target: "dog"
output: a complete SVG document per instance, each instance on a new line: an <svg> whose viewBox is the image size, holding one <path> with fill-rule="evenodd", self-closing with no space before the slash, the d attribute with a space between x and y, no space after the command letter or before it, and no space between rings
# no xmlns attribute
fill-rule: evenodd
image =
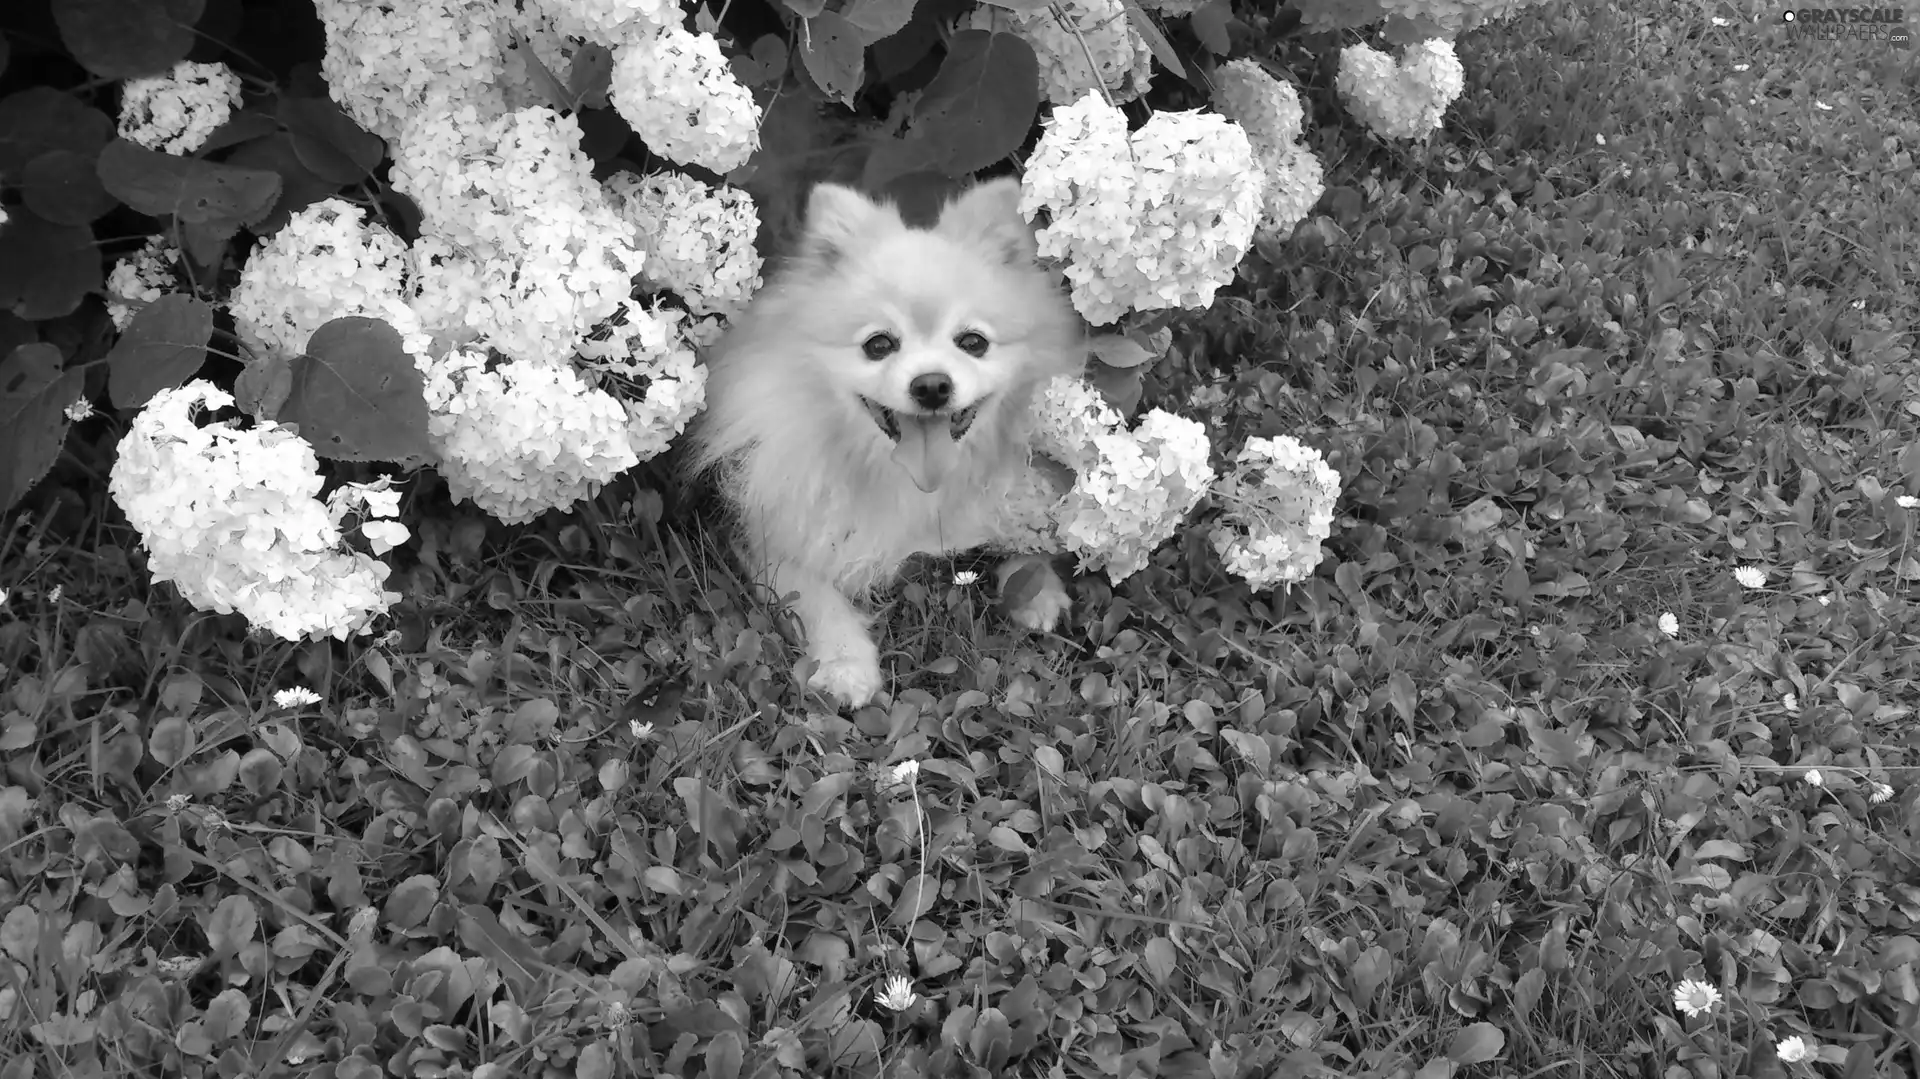
<svg viewBox="0 0 1920 1079"><path fill-rule="evenodd" d="M974 186L942 207L932 227L910 227L895 206L839 184L819 183L809 195L796 250L715 345L708 358L707 408L690 430L691 470L714 475L734 517L744 558L778 596L790 597L807 635L812 687L858 708L883 688L880 658L862 603L915 553L947 554L995 544L1009 532L1016 493L1032 463L1028 442L1036 394L1052 377L1085 372L1086 333L1055 278L1037 265L1034 233L1018 213L1019 183L997 180ZM1045 557L1019 554L995 571L1003 596L1015 576L1029 581L1007 613L1032 632L1051 632L1071 605L1064 584Z"/></svg>

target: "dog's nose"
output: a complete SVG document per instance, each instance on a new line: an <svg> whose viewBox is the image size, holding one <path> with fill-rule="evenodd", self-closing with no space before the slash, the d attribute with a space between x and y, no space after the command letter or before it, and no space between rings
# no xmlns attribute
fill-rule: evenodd
<svg viewBox="0 0 1920 1079"><path fill-rule="evenodd" d="M915 377L910 383L909 392L915 402L925 410L936 410L946 406L949 402L953 391L952 379L946 373L926 373Z"/></svg>

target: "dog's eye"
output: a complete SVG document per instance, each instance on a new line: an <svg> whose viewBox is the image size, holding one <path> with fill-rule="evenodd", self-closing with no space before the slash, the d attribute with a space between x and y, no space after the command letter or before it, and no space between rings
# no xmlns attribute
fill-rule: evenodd
<svg viewBox="0 0 1920 1079"><path fill-rule="evenodd" d="M968 331L959 335L954 340L955 345L963 351L973 356L978 357L984 356L989 348L989 341L980 333Z"/></svg>
<svg viewBox="0 0 1920 1079"><path fill-rule="evenodd" d="M866 338L862 345L863 351L867 358L874 361L882 360L899 350L899 341L889 333L876 333Z"/></svg>

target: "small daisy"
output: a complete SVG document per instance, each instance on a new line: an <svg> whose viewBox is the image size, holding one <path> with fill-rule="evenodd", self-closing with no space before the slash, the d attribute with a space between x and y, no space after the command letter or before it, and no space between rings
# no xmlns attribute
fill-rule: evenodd
<svg viewBox="0 0 1920 1079"><path fill-rule="evenodd" d="M1814 103L1815 107L1823 111L1833 111L1834 106L1828 104L1817 100Z"/></svg>
<svg viewBox="0 0 1920 1079"><path fill-rule="evenodd" d="M1677 638L1680 631L1677 617L1669 611L1660 615L1658 621L1658 626L1662 633L1671 638Z"/></svg>
<svg viewBox="0 0 1920 1079"><path fill-rule="evenodd" d="M1721 17L1716 16L1711 18L1711 22L1713 26L1723 28L1731 25L1731 20Z"/></svg>
<svg viewBox="0 0 1920 1079"><path fill-rule="evenodd" d="M1881 804L1892 798L1894 792L1890 785L1876 781L1870 784L1869 802L1873 804Z"/></svg>
<svg viewBox="0 0 1920 1079"><path fill-rule="evenodd" d="M920 768L918 760L908 759L892 767L888 777L891 784L912 786L915 782Z"/></svg>
<svg viewBox="0 0 1920 1079"><path fill-rule="evenodd" d="M64 589L63 585L55 585L48 594L48 599L50 603L58 604L61 600L64 593Z"/></svg>
<svg viewBox="0 0 1920 1079"><path fill-rule="evenodd" d="M919 999L913 990L911 981L904 975L894 975L888 979L883 989L875 991L875 1003L895 1012L904 1011L914 1006Z"/></svg>
<svg viewBox="0 0 1920 1079"><path fill-rule="evenodd" d="M1895 498L1896 503L1900 508L1907 509L1913 509L1920 505L1920 497L1909 495L1900 495Z"/></svg>
<svg viewBox="0 0 1920 1079"><path fill-rule="evenodd" d="M1814 1056L1814 1046L1800 1036L1791 1036L1779 1040L1776 1047L1776 1055L1782 1063L1792 1063L1806 1061Z"/></svg>
<svg viewBox="0 0 1920 1079"><path fill-rule="evenodd" d="M953 576L953 585L964 587L976 584L980 579L980 573L970 570L957 571Z"/></svg>
<svg viewBox="0 0 1920 1079"><path fill-rule="evenodd" d="M1733 65L1733 70L1736 72L1745 72L1750 68L1750 64L1746 63L1738 63Z"/></svg>
<svg viewBox="0 0 1920 1079"><path fill-rule="evenodd" d="M630 724L630 733L636 741L648 741L653 737L655 729L653 723L634 720Z"/></svg>
<svg viewBox="0 0 1920 1079"><path fill-rule="evenodd" d="M274 695L274 702L277 707L285 709L299 708L319 703L322 699L317 693L305 687L293 687L277 691Z"/></svg>
<svg viewBox="0 0 1920 1079"><path fill-rule="evenodd" d="M1823 786L1825 780L1819 770L1810 768L1803 775L1803 780L1807 785L1818 788Z"/></svg>
<svg viewBox="0 0 1920 1079"><path fill-rule="evenodd" d="M1764 587L1766 583L1766 572L1762 567L1755 565L1738 566L1734 571L1734 575L1738 583L1749 589L1758 589Z"/></svg>
<svg viewBox="0 0 1920 1079"><path fill-rule="evenodd" d="M1722 999L1721 993L1714 987L1702 981L1687 979L1678 984L1673 991L1674 1007L1692 1017L1696 1017L1714 1008Z"/></svg>
<svg viewBox="0 0 1920 1079"><path fill-rule="evenodd" d="M1596 134L1595 136L1596 144L1600 146L1606 146L1607 142L1603 134Z"/></svg>
<svg viewBox="0 0 1920 1079"><path fill-rule="evenodd" d="M76 423L81 422L91 417L95 412L90 402L85 397L77 399L65 408L64 413L69 420Z"/></svg>
<svg viewBox="0 0 1920 1079"><path fill-rule="evenodd" d="M1800 709L1800 705L1796 694L1792 692L1788 692L1782 696L1782 705L1787 712L1794 713L1798 713Z"/></svg>

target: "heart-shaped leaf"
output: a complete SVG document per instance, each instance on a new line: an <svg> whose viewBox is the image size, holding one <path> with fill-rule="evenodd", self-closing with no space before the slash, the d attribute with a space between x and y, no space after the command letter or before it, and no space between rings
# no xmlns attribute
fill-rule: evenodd
<svg viewBox="0 0 1920 1079"><path fill-rule="evenodd" d="M296 424L320 457L346 461L390 461L406 467L419 467L435 459L427 431L428 415L422 378L397 331L380 319L355 316L331 320L312 334L305 354L292 362L292 389L281 412L283 421Z"/></svg>
<svg viewBox="0 0 1920 1079"><path fill-rule="evenodd" d="M202 368L213 327L213 309L202 300L182 293L169 293L158 298L136 312L118 342L105 358L109 369L109 392L116 407L129 410L141 408L158 392L181 386Z"/></svg>

